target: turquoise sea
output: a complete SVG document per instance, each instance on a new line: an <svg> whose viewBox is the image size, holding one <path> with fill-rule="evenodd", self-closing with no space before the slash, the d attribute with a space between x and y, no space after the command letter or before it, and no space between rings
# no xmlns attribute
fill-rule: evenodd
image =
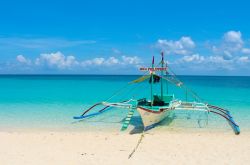
<svg viewBox="0 0 250 165"><path fill-rule="evenodd" d="M86 129L91 130L104 130L113 129L119 131L122 124L121 123L128 111L120 109L112 109L97 117L77 122L73 118L73 116L78 116L88 107L98 102L108 100L114 93L118 95L111 98L110 101L121 101L132 98L150 97L150 86L148 82L127 86L128 82L140 77L136 76L117 75L113 76L109 75L0 75L0 131L46 130L59 131L77 131ZM250 130L250 77L199 76L179 76L179 79L183 81L186 85L197 93L204 101L214 105L220 106L230 110L235 120L240 126L242 132ZM206 125L206 118L204 114L194 113L176 113L175 118L170 121L163 122L158 129L169 129L173 130L186 129L202 130L206 131L210 130L225 131L232 131L224 119L211 114L208 119L208 125ZM165 83L164 90L168 86L169 93L174 93L176 98L187 99L184 91L172 85ZM141 125L141 120L136 113L132 121L132 125ZM154 88L155 93L160 90L157 84ZM188 95L187 100L193 100ZM198 123L198 119L203 122Z"/></svg>

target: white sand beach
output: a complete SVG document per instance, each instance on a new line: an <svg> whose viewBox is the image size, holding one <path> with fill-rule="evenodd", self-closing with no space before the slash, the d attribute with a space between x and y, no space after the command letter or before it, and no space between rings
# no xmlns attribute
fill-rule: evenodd
<svg viewBox="0 0 250 165"><path fill-rule="evenodd" d="M126 132L90 132L86 131L82 132L55 132L47 131L35 132L30 131L20 132L0 132L0 164L7 165L39 165L50 164L54 165L58 164L62 165L95 164L161 164L182 164L221 164L250 164L250 133L243 133L237 136L230 132L204 132L200 133L194 132L187 132L161 131L153 130L146 133L138 149L135 153L132 158L128 159L128 157L140 138L140 134L131 135Z"/></svg>

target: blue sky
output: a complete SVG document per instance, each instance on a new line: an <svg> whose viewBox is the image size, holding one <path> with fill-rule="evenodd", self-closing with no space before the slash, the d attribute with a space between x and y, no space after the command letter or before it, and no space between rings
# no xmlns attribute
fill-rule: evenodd
<svg viewBox="0 0 250 165"><path fill-rule="evenodd" d="M69 0L39 1L24 0L20 1L9 0L0 2L0 74L7 74L78 74L139 74L138 67L149 65L153 54L159 59L159 51L164 50L168 63L177 74L214 75L250 75L250 15L249 10L250 2L241 0L235 1L222 0L198 1L167 1L161 0L155 1L139 0L135 1L129 0L116 1L112 0Z"/></svg>

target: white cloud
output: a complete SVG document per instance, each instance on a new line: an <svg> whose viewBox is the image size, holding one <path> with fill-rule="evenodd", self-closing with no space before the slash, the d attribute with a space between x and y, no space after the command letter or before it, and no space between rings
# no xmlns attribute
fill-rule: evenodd
<svg viewBox="0 0 250 165"><path fill-rule="evenodd" d="M240 31L236 32L238 31L230 31L224 34L223 50L224 49L228 51L228 52L233 53L239 51L243 48L243 45L244 43L242 39L242 35Z"/></svg>
<svg viewBox="0 0 250 165"><path fill-rule="evenodd" d="M130 57L126 56L122 56L123 63L128 64L132 64L130 65L137 64L141 63L141 60L136 56Z"/></svg>
<svg viewBox="0 0 250 165"><path fill-rule="evenodd" d="M222 56L217 55L203 56L202 56L198 54L192 54L194 55L184 56L171 63L177 67L181 67L181 69L183 69L187 70L187 68L198 72L202 70L205 71L209 71L214 70L212 71L221 70L226 70L230 71L235 70L239 68L248 68L248 64L250 63L250 60L248 56L235 56L230 59L231 60L226 59Z"/></svg>
<svg viewBox="0 0 250 165"><path fill-rule="evenodd" d="M243 54L250 54L250 49L248 48L243 48L242 51Z"/></svg>
<svg viewBox="0 0 250 165"><path fill-rule="evenodd" d="M250 61L249 57L245 56L240 57L238 58L238 62L243 63L249 63Z"/></svg>
<svg viewBox="0 0 250 165"><path fill-rule="evenodd" d="M199 54L192 54L194 55L186 56L185 56L178 60L179 63L186 63L184 62L188 63L192 62L195 63L199 63L204 62L205 58L204 56L200 56Z"/></svg>
<svg viewBox="0 0 250 165"><path fill-rule="evenodd" d="M81 62L82 66L99 65L106 66L123 65L136 65L142 63L140 58L136 56L131 56L133 57L127 56L122 56L121 59L116 58L114 57L110 57L106 59L104 58L95 58L90 60L86 60Z"/></svg>
<svg viewBox="0 0 250 165"><path fill-rule="evenodd" d="M109 58L105 61L106 66L107 65L113 65L121 63L120 62L117 58L113 57L111 57Z"/></svg>
<svg viewBox="0 0 250 165"><path fill-rule="evenodd" d="M235 43L239 44L243 44L242 35L240 31L228 31L228 32L224 34L224 40L227 42Z"/></svg>
<svg viewBox="0 0 250 165"><path fill-rule="evenodd" d="M241 54L250 54L250 49L245 47L244 42L243 38L242 40L242 35L240 31L229 31L224 34L222 42L218 45L213 45L212 48L214 54L222 56L225 60L230 60L236 56L241 56Z"/></svg>
<svg viewBox="0 0 250 165"><path fill-rule="evenodd" d="M30 65L31 64L31 60L27 59L22 55L18 55L16 58L17 61L21 63Z"/></svg>
<svg viewBox="0 0 250 165"><path fill-rule="evenodd" d="M33 63L32 62L32 61L26 58L22 55L18 55L16 58L19 63L28 64L34 64L31 66L37 67L41 67L46 66L50 68L63 69L72 69L76 67L79 68L91 67L91 66L95 67L96 66L103 67L107 67L114 66L118 67L130 65L134 65L136 66L141 63L142 63L139 57L135 56L122 56L121 58L117 58L112 56L107 58L100 57L86 60L82 61L76 59L75 56L69 55L71 56L66 56L60 52L59 51L55 53L45 53L41 54L35 59Z"/></svg>
<svg viewBox="0 0 250 165"><path fill-rule="evenodd" d="M157 42L156 47L161 49L161 50L165 51L166 54L175 54L186 55L191 54L193 48L195 48L195 44L193 40L189 37L184 37L186 36L182 37L181 36L180 40L175 41L171 40L159 39Z"/></svg>
<svg viewBox="0 0 250 165"><path fill-rule="evenodd" d="M195 46L195 44L193 40L189 37L183 37L178 41L184 46L182 47L190 48L194 48Z"/></svg>
<svg viewBox="0 0 250 165"><path fill-rule="evenodd" d="M74 56L64 56L61 52L58 52L54 53L46 54L42 54L35 60L35 64L38 65L44 65L44 64L49 66L52 67L60 68L61 69L70 68L78 64L78 62Z"/></svg>
<svg viewBox="0 0 250 165"><path fill-rule="evenodd" d="M98 65L102 65L104 63L105 59L103 58L95 58L92 60L93 64Z"/></svg>

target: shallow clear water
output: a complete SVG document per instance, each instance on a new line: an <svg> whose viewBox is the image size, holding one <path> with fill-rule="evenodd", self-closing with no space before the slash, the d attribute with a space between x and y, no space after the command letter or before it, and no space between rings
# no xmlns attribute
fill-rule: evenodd
<svg viewBox="0 0 250 165"><path fill-rule="evenodd" d="M132 98L150 97L150 86L147 82L135 85L126 86L127 82L131 81L139 77L137 76L115 76L93 75L89 76L85 75L28 75L21 75L17 76L11 75L2 76L0 78L0 130L36 129L63 130L99 129L114 129L119 130L121 126L121 122L126 115L128 111L119 109L113 109L104 113L98 117L79 122L75 122L71 117L80 115L82 111L97 102L103 101L109 98L115 93L118 94L109 101L120 101ZM229 109L243 131L250 131L250 77L228 77L206 76L178 76L187 86L193 90L206 102ZM195 113L176 113L174 119L165 122L158 128L163 129L184 129L191 128L198 129L205 126L206 120L201 120L199 125L196 119L206 119L205 114ZM209 116L208 125L204 128L209 128L223 130L231 130L227 123L223 118L217 117L211 114ZM187 99L184 91L169 84L169 93L174 93L176 98ZM132 125L141 125L141 121L137 113L132 121ZM154 86L154 93L160 90L159 86ZM193 100L188 95L187 100ZM164 85L165 90L167 84Z"/></svg>

